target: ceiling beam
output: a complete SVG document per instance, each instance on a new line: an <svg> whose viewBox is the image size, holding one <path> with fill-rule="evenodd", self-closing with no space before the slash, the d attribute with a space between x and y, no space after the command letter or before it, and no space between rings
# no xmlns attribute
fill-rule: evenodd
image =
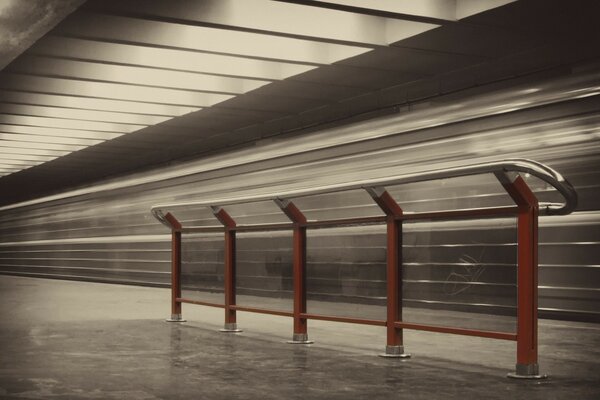
<svg viewBox="0 0 600 400"><path fill-rule="evenodd" d="M516 1L516 0L401 0L371 0L367 1L361 0L275 0L281 2L292 3L357 13L361 13L415 21L443 24L449 22L454 22L472 15L492 9Z"/></svg>
<svg viewBox="0 0 600 400"><path fill-rule="evenodd" d="M282 35L342 43L358 44L370 46L386 46L412 36L436 28L440 25L413 21L394 19L330 9L319 9L298 4L278 2L267 0L207 0L199 1L181 0L174 2L167 2L160 0L146 0L142 2L131 1L105 2L89 2L85 9L144 18L155 18L178 23L193 23L224 28L231 28L268 34Z"/></svg>
<svg viewBox="0 0 600 400"><path fill-rule="evenodd" d="M8 73L1 73L0 78L0 85L5 89L25 91L37 91L52 94L81 96L117 100L128 100L142 102L149 99L155 102L159 101L163 104L180 105L191 107L207 107L226 100L232 98L232 95L161 88L133 85L47 77Z"/></svg>
<svg viewBox="0 0 600 400"><path fill-rule="evenodd" d="M116 138L123 135L122 133L108 132L84 130L79 130L56 128L36 126L14 125L0 125L0 132L7 133L42 135L53 137L64 137L89 139L108 140Z"/></svg>
<svg viewBox="0 0 600 400"><path fill-rule="evenodd" d="M37 75L71 79L78 79L101 82L118 83L173 89L181 89L191 91L207 92L227 94L242 94L268 84L270 80L263 80L221 76L190 72L168 70L144 67L109 64L102 62L91 62L60 59L38 56L23 56L13 63L7 71L13 71L25 74Z"/></svg>
<svg viewBox="0 0 600 400"><path fill-rule="evenodd" d="M20 134L0 133L0 140L6 140L13 141L37 143L54 144L59 144L89 146L101 143L105 140L73 138L50 136L36 135Z"/></svg>
<svg viewBox="0 0 600 400"><path fill-rule="evenodd" d="M146 101L151 99L145 99L145 102L138 102L125 100L111 99L105 99L86 97L77 94L69 95L62 95L41 93L39 90L34 89L26 91L0 90L0 101L11 103L57 107L61 107L86 110L99 111L99 112L106 111L118 113L133 114L138 114L150 116L166 116L170 117L184 115L202 109L197 107L172 105L148 102Z"/></svg>
<svg viewBox="0 0 600 400"><path fill-rule="evenodd" d="M6 124L32 126L59 128L78 130L100 131L118 133L129 133L147 127L144 125L125 124L91 121L74 120L61 118L52 118L32 116L5 114L0 114L0 124Z"/></svg>
<svg viewBox="0 0 600 400"><path fill-rule="evenodd" d="M0 140L0 155L5 154L16 154L24 156L36 156L59 157L65 155L72 151L61 150L43 149L34 149L26 146L22 147L12 146L3 146Z"/></svg>
<svg viewBox="0 0 600 400"><path fill-rule="evenodd" d="M37 42L33 47L28 50L28 54L34 54L67 59L95 61L126 65L143 66L178 71L184 71L237 77L272 80L281 80L317 68L312 65L253 59L226 55L153 47L97 41L55 36L48 36Z"/></svg>
<svg viewBox="0 0 600 400"><path fill-rule="evenodd" d="M77 20L66 19L53 33L60 35L86 39L99 39L106 42L114 42L128 44L141 44L149 46L191 50L258 59L276 60L305 63L313 65L325 65L370 51L372 47L326 43L309 40L276 36L250 32L145 20L117 16L94 14L82 12L77 15Z"/></svg>
<svg viewBox="0 0 600 400"><path fill-rule="evenodd" d="M30 162L44 162L49 161L56 158L56 156L41 156L21 154L14 154L13 152L5 151L0 150L0 158L3 160L19 161Z"/></svg>
<svg viewBox="0 0 600 400"><path fill-rule="evenodd" d="M52 107L33 105L5 103L0 103L0 114L14 114L18 115L46 117L70 119L75 120L134 124L147 126L157 124L170 119L172 117L157 116L138 114L132 114L112 112L79 109L59 107Z"/></svg>
<svg viewBox="0 0 600 400"><path fill-rule="evenodd" d="M41 164L43 161L31 161L15 160L5 159L3 156L0 160L0 167L14 168L18 168L22 169L33 166Z"/></svg>
<svg viewBox="0 0 600 400"><path fill-rule="evenodd" d="M51 150L62 151L66 153L78 150L88 146L82 145L59 144L51 143L38 143L30 142L19 140L6 140L2 139L0 142L0 147L3 147L19 149L26 149ZM31 154L26 152L25 152L22 154ZM19 151L15 151L16 153L20 153Z"/></svg>

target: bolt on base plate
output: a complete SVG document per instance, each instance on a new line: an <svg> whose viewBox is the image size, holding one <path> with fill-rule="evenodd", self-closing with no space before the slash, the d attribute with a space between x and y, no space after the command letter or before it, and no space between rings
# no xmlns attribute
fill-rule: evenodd
<svg viewBox="0 0 600 400"><path fill-rule="evenodd" d="M302 334L298 334L294 333L293 336L292 340L286 341L286 343L291 344L310 344L314 343L314 341L308 340L308 335L303 333Z"/></svg>
<svg viewBox="0 0 600 400"><path fill-rule="evenodd" d="M186 322L186 320L182 318L182 315L180 314L172 314L170 318L166 319L166 322Z"/></svg>
<svg viewBox="0 0 600 400"><path fill-rule="evenodd" d="M410 358L412 354L406 353L405 354L404 350L403 346L386 346L386 352L378 355L379 357L388 358L398 358L403 359Z"/></svg>
<svg viewBox="0 0 600 400"><path fill-rule="evenodd" d="M242 332L242 330L238 328L236 323L226 323L225 322L224 327L225 328L219 329L220 332L227 333L235 333Z"/></svg>
<svg viewBox="0 0 600 400"><path fill-rule="evenodd" d="M507 377L515 379L544 379L548 378L548 374L539 374L539 368L538 364L516 364L515 372L511 372L507 374Z"/></svg>

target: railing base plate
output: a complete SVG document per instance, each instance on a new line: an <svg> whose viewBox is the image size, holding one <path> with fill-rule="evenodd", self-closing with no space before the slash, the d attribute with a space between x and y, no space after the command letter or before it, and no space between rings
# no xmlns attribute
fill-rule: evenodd
<svg viewBox="0 0 600 400"><path fill-rule="evenodd" d="M225 328L219 329L220 332L227 333L237 333L242 332L242 330L238 328L236 323L226 323L225 322L224 327Z"/></svg>
<svg viewBox="0 0 600 400"><path fill-rule="evenodd" d="M516 367L515 372L511 372L507 374L507 377L514 379L526 379L537 380L549 378L547 374L539 374L539 367L537 363L535 364L517 364Z"/></svg>
<svg viewBox="0 0 600 400"><path fill-rule="evenodd" d="M314 341L308 340L308 335L304 333L298 334L294 333L293 336L292 340L287 341L286 343L291 344L310 344L314 343Z"/></svg>
<svg viewBox="0 0 600 400"><path fill-rule="evenodd" d="M411 357L411 354L407 353L404 352L404 350L403 346L386 346L386 349L385 353L382 353L378 355L379 357L388 358L395 358L406 359Z"/></svg>
<svg viewBox="0 0 600 400"><path fill-rule="evenodd" d="M507 377L513 379L523 379L536 380L547 379L549 375L545 374L529 375L524 375L518 374L515 372L511 372L507 374Z"/></svg>
<svg viewBox="0 0 600 400"><path fill-rule="evenodd" d="M413 356L409 353L395 354L381 353L377 356L384 358L394 358L407 359L412 357Z"/></svg>
<svg viewBox="0 0 600 400"><path fill-rule="evenodd" d="M182 318L182 315L180 314L172 314L171 317L165 320L167 322L186 322L186 320Z"/></svg>

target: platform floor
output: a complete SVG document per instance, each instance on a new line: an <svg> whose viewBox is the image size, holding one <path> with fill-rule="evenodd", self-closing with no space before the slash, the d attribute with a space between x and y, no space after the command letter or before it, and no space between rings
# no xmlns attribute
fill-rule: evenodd
<svg viewBox="0 0 600 400"><path fill-rule="evenodd" d="M600 399L600 325L540 320L540 367L550 378L540 381L510 380L504 376L514 367L515 342L421 332L405 331L405 345L414 357L406 361L385 359L376 356L385 346L384 328L315 321L309 321L310 338L316 342L309 346L288 345L284 341L291 338L291 322L289 318L239 312L238 321L244 332L240 334L224 334L217 331L222 325L223 310L184 304L184 314L189 322L177 324L163 322L169 311L169 290L162 289L6 276L0 276L0 399L244 399L391 399Z"/></svg>

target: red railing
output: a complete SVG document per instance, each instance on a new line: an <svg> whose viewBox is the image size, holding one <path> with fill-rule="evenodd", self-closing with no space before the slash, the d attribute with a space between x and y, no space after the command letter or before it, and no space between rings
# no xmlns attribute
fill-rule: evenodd
<svg viewBox="0 0 600 400"><path fill-rule="evenodd" d="M403 328L517 341L517 357L516 370L508 376L520 378L540 378L537 353L537 274L538 214L551 215L568 214L576 207L577 199L574 189L560 174L546 166L530 160L506 160L441 170L434 170L376 180L331 185L282 193L270 193L257 196L173 204L159 205L152 208L153 215L172 230L172 315L168 321L182 322L182 303L186 303L225 308L224 332L237 332L236 311L243 311L293 317L293 335L290 343L310 344L306 320L313 319L382 326L388 331L385 357L410 357L404 351ZM518 245L517 270L517 333L502 332L429 325L404 322L402 316L402 226L404 221L494 218L505 216L517 216ZM360 225L385 224L387 228L387 311L386 320L365 319L313 314L306 312L306 229ZM236 232L293 230L293 312L242 306L236 304ZM411 213L404 213L401 207L386 190L386 186L438 179L484 174L493 173L513 200L514 206ZM181 297L181 233L196 233L200 232L224 232L224 304L192 300ZM290 199L306 196L351 190L360 188L366 190L385 216L309 221L302 212ZM240 225L226 212L224 206L273 200L291 222L287 223ZM222 226L183 226L174 215L162 210L191 207L209 207ZM564 203L538 204L537 198L518 172L534 175L554 187L565 199Z"/></svg>

